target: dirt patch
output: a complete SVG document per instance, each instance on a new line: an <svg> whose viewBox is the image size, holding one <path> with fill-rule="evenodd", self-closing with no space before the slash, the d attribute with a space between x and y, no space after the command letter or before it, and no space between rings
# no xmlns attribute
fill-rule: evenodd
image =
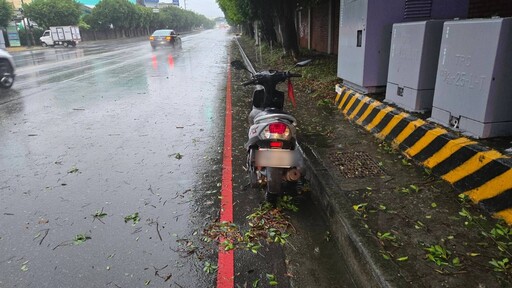
<svg viewBox="0 0 512 288"><path fill-rule="evenodd" d="M343 151L343 152L330 153L330 159L332 159L333 165L337 166L339 172L342 177L347 178L357 178L376 177L385 176L384 172L379 166L366 152L360 151Z"/></svg>
<svg viewBox="0 0 512 288"><path fill-rule="evenodd" d="M388 279L399 277L411 287L512 287L512 266L508 263L512 256L512 230L499 220L493 219L475 206L463 195L459 195L449 184L435 177L386 143L379 140L356 124L346 119L333 105L335 95L336 61L335 56L304 53L304 58L314 58L314 63L300 72L306 77L295 81L297 107L292 107L288 103L285 109L298 119L298 136L301 144L311 147L339 188L339 200L352 207L352 220L360 227L361 237L367 240L367 249L377 255L376 266L390 268L395 274ZM257 63L257 69L267 68L284 69L291 67L292 61L279 56L281 52L262 47L263 60ZM241 37L240 42L251 60L255 59L253 41Z"/></svg>

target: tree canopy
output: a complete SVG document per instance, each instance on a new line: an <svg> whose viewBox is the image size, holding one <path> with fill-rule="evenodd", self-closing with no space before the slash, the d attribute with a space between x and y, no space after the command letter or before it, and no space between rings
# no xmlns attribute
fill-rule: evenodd
<svg viewBox="0 0 512 288"><path fill-rule="evenodd" d="M169 28L179 31L187 31L197 27L202 27L208 29L214 27L215 22L199 14L173 6L167 7L160 9L158 13L154 13L152 9L133 4L127 0L102 0L95 6L90 15L85 15L83 19L85 23L95 30L99 30L112 28L121 30L142 28L153 29Z"/></svg>
<svg viewBox="0 0 512 288"><path fill-rule="evenodd" d="M23 7L25 16L36 22L40 27L47 28L51 26L78 25L82 11L81 11L80 4L75 0L34 0L29 4L23 4Z"/></svg>
<svg viewBox="0 0 512 288"><path fill-rule="evenodd" d="M8 24L11 20L13 13L13 8L12 4L7 2L6 0L0 0L0 27L7 27Z"/></svg>
<svg viewBox="0 0 512 288"><path fill-rule="evenodd" d="M26 16L37 23L40 27L47 28L51 26L78 25L83 29L91 29L97 31L112 29L123 31L142 28L147 29L154 29L167 28L174 29L178 31L186 31L201 27L207 29L214 27L215 22L199 14L173 6L160 9L159 13L154 13L153 9L134 4L127 0L102 0L94 7L90 13L83 13L81 5L75 0L34 0L29 4L24 4L23 7ZM2 9L2 4L7 0L0 0L0 9ZM8 17L7 24L12 16L12 9ZM3 10L0 10L0 21L3 14Z"/></svg>
<svg viewBox="0 0 512 288"><path fill-rule="evenodd" d="M122 29L126 29L130 28L136 13L135 5L134 5L127 0L101 0L93 9L92 14L95 20L99 23L98 27L106 27L111 25L114 27Z"/></svg>
<svg viewBox="0 0 512 288"><path fill-rule="evenodd" d="M218 5L224 13L227 20L231 25L236 24L243 24L244 22L253 20L257 16L251 8L251 6L257 5L254 1L248 0L217 0Z"/></svg>

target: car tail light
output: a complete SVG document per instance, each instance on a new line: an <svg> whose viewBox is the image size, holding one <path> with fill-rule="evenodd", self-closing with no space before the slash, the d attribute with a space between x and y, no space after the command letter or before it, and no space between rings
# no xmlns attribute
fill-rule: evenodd
<svg viewBox="0 0 512 288"><path fill-rule="evenodd" d="M154 40L154 36L150 36L149 39L151 41L153 41Z"/></svg>
<svg viewBox="0 0 512 288"><path fill-rule="evenodd" d="M273 122L275 123L270 123L262 132L262 134L263 138L270 139L288 139L290 132L289 126L281 122Z"/></svg>
<svg viewBox="0 0 512 288"><path fill-rule="evenodd" d="M170 36L166 36L165 39L169 41L173 38Z"/></svg>

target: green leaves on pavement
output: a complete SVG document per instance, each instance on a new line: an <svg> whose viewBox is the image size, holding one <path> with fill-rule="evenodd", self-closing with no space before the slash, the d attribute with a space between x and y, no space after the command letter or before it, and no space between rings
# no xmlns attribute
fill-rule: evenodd
<svg viewBox="0 0 512 288"><path fill-rule="evenodd" d="M140 213L136 212L132 214L124 217L125 224L126 223L130 221L134 222L132 224L133 226L137 224L140 220L139 214Z"/></svg>

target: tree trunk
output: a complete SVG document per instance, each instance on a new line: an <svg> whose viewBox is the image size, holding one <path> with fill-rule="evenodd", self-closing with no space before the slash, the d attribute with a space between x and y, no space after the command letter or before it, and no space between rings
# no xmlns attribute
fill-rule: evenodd
<svg viewBox="0 0 512 288"><path fill-rule="evenodd" d="M251 22L245 22L242 26L245 33L243 33L254 39L255 34L254 29L254 28Z"/></svg>
<svg viewBox="0 0 512 288"><path fill-rule="evenodd" d="M283 43L283 47L286 55L291 55L296 60L299 54L299 48L297 35L297 31L295 25L295 17L297 5L297 0L279 0L277 4L276 14L277 14L279 25Z"/></svg>
<svg viewBox="0 0 512 288"><path fill-rule="evenodd" d="M273 12L272 7L273 7L272 3L267 0L265 0L263 6L260 6L259 17L260 19L262 35L266 42L270 44L271 43L275 43L277 40L277 36L274 27Z"/></svg>

